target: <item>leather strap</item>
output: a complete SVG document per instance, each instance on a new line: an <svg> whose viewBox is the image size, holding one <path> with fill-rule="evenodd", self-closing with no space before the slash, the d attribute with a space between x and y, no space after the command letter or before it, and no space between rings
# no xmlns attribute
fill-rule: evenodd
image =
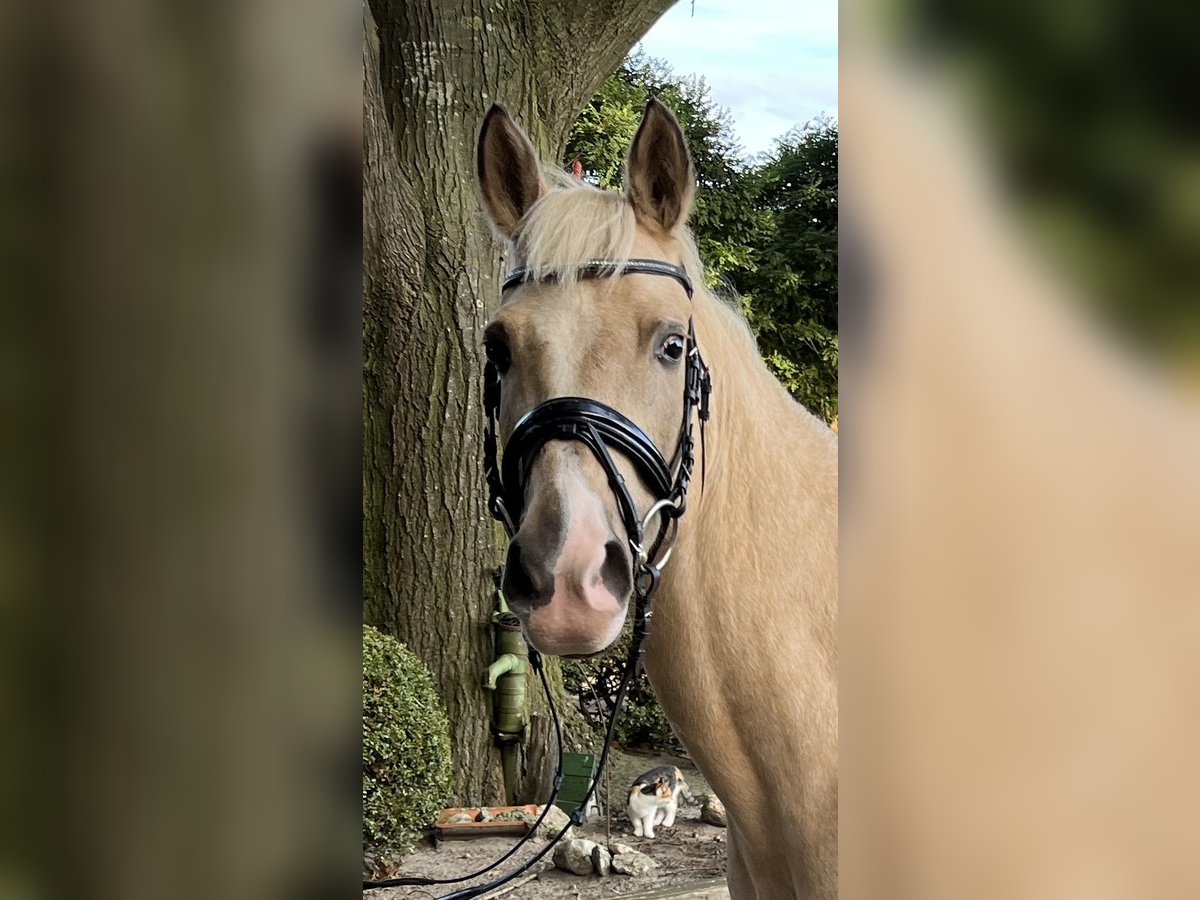
<svg viewBox="0 0 1200 900"><path fill-rule="evenodd" d="M518 421L504 450L503 481L505 488L505 502L510 502L509 496L525 486L536 452L553 439L585 439L589 426L604 443L628 457L655 497L667 497L671 492L671 472L655 444L640 427L613 408L584 397L557 397L531 409Z"/></svg>
<svg viewBox="0 0 1200 900"><path fill-rule="evenodd" d="M611 482L617 471L607 453L607 448L619 451L629 459L654 496L668 497L672 489L671 473L658 448L639 426L611 407L586 398L562 397L544 402L522 417L515 426L503 456L501 481L505 504L514 524L519 523L523 504L523 491L538 451L551 440L580 440L587 444L608 472ZM637 514L622 515L628 526Z"/></svg>
<svg viewBox="0 0 1200 900"><path fill-rule="evenodd" d="M644 274L668 277L677 280L684 289L689 299L693 298L693 286L685 268L661 260L638 258L633 258L623 262L616 260L592 260L582 264L576 270L577 278L590 279L632 274ZM553 282L558 279L554 276L539 275L535 269L523 267L511 271L506 275L502 284L502 293L511 288L530 281L545 282Z"/></svg>

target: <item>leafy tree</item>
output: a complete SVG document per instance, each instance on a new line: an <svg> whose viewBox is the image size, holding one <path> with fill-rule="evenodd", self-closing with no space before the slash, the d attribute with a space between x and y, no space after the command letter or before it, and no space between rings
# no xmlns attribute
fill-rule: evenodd
<svg viewBox="0 0 1200 900"><path fill-rule="evenodd" d="M800 402L831 422L837 414L838 320L837 292L838 132L836 123L820 120L793 130L779 140L775 151L753 174L756 203L767 213L763 230L755 238L754 265L735 272L732 280L740 292L750 322L758 336L761 352L778 377Z"/></svg>

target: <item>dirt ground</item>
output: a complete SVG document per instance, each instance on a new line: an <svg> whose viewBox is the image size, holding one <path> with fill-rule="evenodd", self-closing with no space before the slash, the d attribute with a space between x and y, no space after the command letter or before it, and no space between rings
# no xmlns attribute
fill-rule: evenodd
<svg viewBox="0 0 1200 900"><path fill-rule="evenodd" d="M699 822L699 806L681 805L673 829L658 828L655 840L636 838L622 808L626 789L640 773L659 765L679 765L698 800L711 790L690 761L681 757L615 752L610 760L611 794L611 838L653 857L660 866L639 879L617 874L606 877L573 875L554 869L548 851L531 871L539 873L529 881L521 876L490 896L535 900L590 900L631 894L723 876L725 867L725 829ZM389 869L387 876L417 875L440 878L455 877L491 863L519 839L494 837L469 840L445 840L435 847L428 839ZM502 866L475 881L435 887L380 889L364 895L372 900L400 900L404 898L438 898L468 884L482 883L509 872L545 848L549 842L535 837ZM576 836L606 844L606 819L603 814L575 829ZM603 779L597 790L602 806L605 795Z"/></svg>

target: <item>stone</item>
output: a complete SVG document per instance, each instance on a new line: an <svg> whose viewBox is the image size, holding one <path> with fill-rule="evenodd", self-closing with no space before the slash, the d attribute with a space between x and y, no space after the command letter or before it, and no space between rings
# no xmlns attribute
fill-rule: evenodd
<svg viewBox="0 0 1200 900"><path fill-rule="evenodd" d="M602 877L609 876L611 873L612 854L608 849L600 845L596 845L591 852L591 857L593 868L596 874Z"/></svg>
<svg viewBox="0 0 1200 900"><path fill-rule="evenodd" d="M457 824L470 823L476 820L468 813L464 812L460 812L452 815L446 820L444 824L450 825Z"/></svg>
<svg viewBox="0 0 1200 900"><path fill-rule="evenodd" d="M551 806L538 831L538 836L550 839L555 838L563 827L569 824L571 818L557 806ZM564 835L564 839L570 839L574 837L573 828L569 828ZM546 807L538 806L538 817Z"/></svg>
<svg viewBox="0 0 1200 900"><path fill-rule="evenodd" d="M716 826L723 827L727 827L726 812L722 802L714 795L709 795L705 800L701 808L700 817L700 821Z"/></svg>
<svg viewBox="0 0 1200 900"><path fill-rule="evenodd" d="M485 822L492 821L495 817L491 810L485 807L479 810L479 812L475 819L476 822Z"/></svg>
<svg viewBox="0 0 1200 900"><path fill-rule="evenodd" d="M658 866L658 863L646 854L632 850L627 852L620 853L612 857L612 870L618 873L636 877L645 875L652 869Z"/></svg>
<svg viewBox="0 0 1200 900"><path fill-rule="evenodd" d="M626 844L617 842L612 842L607 846L613 856L617 854L635 852L633 848Z"/></svg>
<svg viewBox="0 0 1200 900"><path fill-rule="evenodd" d="M587 875L593 872L592 850L599 845L591 841L583 839L575 839L561 841L555 848L553 854L553 862L556 868L579 875Z"/></svg>

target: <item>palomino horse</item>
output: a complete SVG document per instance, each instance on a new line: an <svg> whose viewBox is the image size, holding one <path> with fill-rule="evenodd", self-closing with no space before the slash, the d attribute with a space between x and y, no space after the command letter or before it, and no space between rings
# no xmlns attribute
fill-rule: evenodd
<svg viewBox="0 0 1200 900"><path fill-rule="evenodd" d="M838 758L837 662L837 440L828 427L795 403L762 362L748 326L738 313L703 290L701 266L686 223L693 195L694 176L681 128L666 107L651 100L630 150L624 195L560 178L549 185L530 142L501 107L492 107L479 135L478 172L483 203L496 229L509 245L509 262L538 276L510 287L485 336L489 357L502 373L498 436L507 441L520 417L551 398L578 397L609 405L642 428L669 461L679 440L689 321L712 374L711 416L672 556L664 568L645 656L645 667L672 727L728 808L728 882L734 899L837 896ZM524 480L523 507L508 554L506 593L532 645L545 653L569 656L595 655L614 643L627 616L635 563L615 489L596 456L578 441L553 440L538 451ZM696 290L690 299L685 280L634 270L618 277L577 277L589 261L632 259L666 262L684 268ZM612 452L640 515L656 500L630 459Z"/></svg>

